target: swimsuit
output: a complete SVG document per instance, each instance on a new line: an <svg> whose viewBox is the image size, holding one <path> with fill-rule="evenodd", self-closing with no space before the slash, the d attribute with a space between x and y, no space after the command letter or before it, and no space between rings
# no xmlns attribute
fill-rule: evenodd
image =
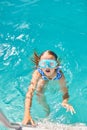
<svg viewBox="0 0 87 130"><path fill-rule="evenodd" d="M61 69L57 68L56 71L57 74L56 75L53 79L52 77L52 80L59 80L62 76L62 75L59 70ZM42 70L42 69L39 68L37 69L38 71L41 75L43 80L51 80L48 78L47 77Z"/></svg>

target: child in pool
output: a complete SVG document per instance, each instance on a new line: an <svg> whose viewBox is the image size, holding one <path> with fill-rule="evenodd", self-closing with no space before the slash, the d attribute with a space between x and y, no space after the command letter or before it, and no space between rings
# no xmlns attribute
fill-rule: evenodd
<svg viewBox="0 0 87 130"><path fill-rule="evenodd" d="M45 85L47 81L52 80L58 80L60 85L60 88L63 94L63 97L62 106L68 110L66 111L70 111L72 114L76 112L75 111L73 107L69 104L68 103L69 96L67 86L66 88L66 84L63 72L60 69L58 58L57 55L52 51L48 50L44 52L39 56L35 53L34 54L34 61L36 65L36 69L37 68L34 72L32 76L32 77L29 87L28 91L26 95L25 104L25 109L24 118L22 123L25 125L29 123L31 123L34 127L35 125L35 124L32 118L30 113L30 109L32 104L32 101L33 93L36 88L37 85L37 91L36 89L37 93L38 99L41 104L44 108L44 109L49 115L50 110L48 104L47 105L46 100L43 92L44 86Z"/></svg>

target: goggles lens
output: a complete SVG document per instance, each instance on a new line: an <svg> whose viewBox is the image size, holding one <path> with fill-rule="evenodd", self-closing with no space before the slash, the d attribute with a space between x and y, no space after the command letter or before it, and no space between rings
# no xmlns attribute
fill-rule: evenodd
<svg viewBox="0 0 87 130"><path fill-rule="evenodd" d="M54 68L59 64L54 60L41 60L39 63L39 67L42 68Z"/></svg>

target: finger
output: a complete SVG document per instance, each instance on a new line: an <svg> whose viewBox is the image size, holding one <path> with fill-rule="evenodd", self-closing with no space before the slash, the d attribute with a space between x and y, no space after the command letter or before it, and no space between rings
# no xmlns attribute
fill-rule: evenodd
<svg viewBox="0 0 87 130"><path fill-rule="evenodd" d="M74 108L72 108L73 110L73 113L77 113L76 112L74 109Z"/></svg>
<svg viewBox="0 0 87 130"><path fill-rule="evenodd" d="M25 125L26 125L26 121L22 121L22 124Z"/></svg>
<svg viewBox="0 0 87 130"><path fill-rule="evenodd" d="M70 111L70 108L68 107L66 107L66 112Z"/></svg>
<svg viewBox="0 0 87 130"><path fill-rule="evenodd" d="M72 109L70 109L72 115L76 113L73 107Z"/></svg>
<svg viewBox="0 0 87 130"><path fill-rule="evenodd" d="M76 113L73 107L71 105L70 110L72 110L73 113Z"/></svg>
<svg viewBox="0 0 87 130"><path fill-rule="evenodd" d="M72 116L74 114L72 110L70 110Z"/></svg>
<svg viewBox="0 0 87 130"><path fill-rule="evenodd" d="M31 125L34 126L35 126L35 122L31 119Z"/></svg>
<svg viewBox="0 0 87 130"><path fill-rule="evenodd" d="M75 114L77 112L74 110L71 111Z"/></svg>
<svg viewBox="0 0 87 130"><path fill-rule="evenodd" d="M73 106L68 105L67 108L67 113L68 111L73 112L72 107Z"/></svg>

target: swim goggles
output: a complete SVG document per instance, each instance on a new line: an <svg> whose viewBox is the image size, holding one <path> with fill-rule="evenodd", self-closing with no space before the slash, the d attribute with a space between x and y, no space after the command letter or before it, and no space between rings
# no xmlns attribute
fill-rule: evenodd
<svg viewBox="0 0 87 130"><path fill-rule="evenodd" d="M57 61L53 60L49 60L51 59L47 60L41 60L39 63L39 67L42 68L54 68L58 65Z"/></svg>

